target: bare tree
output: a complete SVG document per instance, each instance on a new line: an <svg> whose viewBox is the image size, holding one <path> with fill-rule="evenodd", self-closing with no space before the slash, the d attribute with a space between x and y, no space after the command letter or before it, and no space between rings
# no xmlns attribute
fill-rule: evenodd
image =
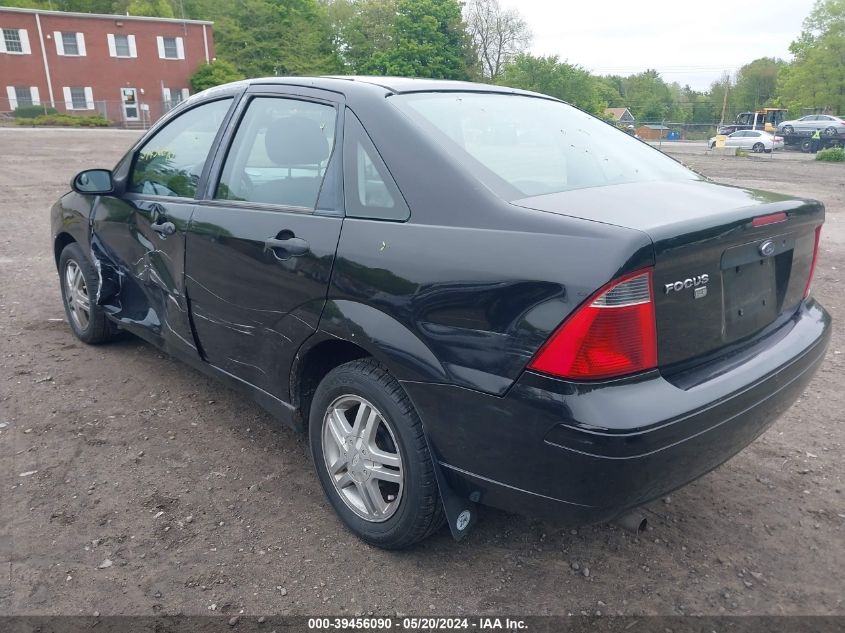
<svg viewBox="0 0 845 633"><path fill-rule="evenodd" d="M530 29L516 9L504 9L497 0L468 0L465 9L467 28L478 54L483 76L488 79L495 80L501 72L504 66L518 54L525 51L530 44L532 37Z"/></svg>

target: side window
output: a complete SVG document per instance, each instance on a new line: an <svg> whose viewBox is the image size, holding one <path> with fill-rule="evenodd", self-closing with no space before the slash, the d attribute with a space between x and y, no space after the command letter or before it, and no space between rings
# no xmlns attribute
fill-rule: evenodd
<svg viewBox="0 0 845 633"><path fill-rule="evenodd" d="M352 217L404 221L410 217L410 211L378 152L360 122L351 110L347 109L344 137L344 159L345 199L346 215Z"/></svg>
<svg viewBox="0 0 845 633"><path fill-rule="evenodd" d="M215 199L255 202L314 210L333 149L337 114L334 106L289 98L269 97L256 97L250 103L242 119L227 155L215 194Z"/></svg>
<svg viewBox="0 0 845 633"><path fill-rule="evenodd" d="M195 197L197 185L214 139L231 104L232 99L223 99L201 105L186 112L168 123L143 145L137 154L131 171L129 191L142 194L181 197Z"/></svg>

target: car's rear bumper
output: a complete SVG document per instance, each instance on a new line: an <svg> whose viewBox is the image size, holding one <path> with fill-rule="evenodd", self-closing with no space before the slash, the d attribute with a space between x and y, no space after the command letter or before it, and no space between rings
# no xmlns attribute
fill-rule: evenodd
<svg viewBox="0 0 845 633"><path fill-rule="evenodd" d="M715 468L749 444L796 400L822 361L830 338L830 317L817 302L810 300L787 322L760 341L719 364L668 379L656 371L636 378L590 384L577 384L526 372L503 398L453 386L412 383L404 384L420 413L439 460L456 490L486 504L518 512L549 516L578 523L605 520L674 490Z"/></svg>

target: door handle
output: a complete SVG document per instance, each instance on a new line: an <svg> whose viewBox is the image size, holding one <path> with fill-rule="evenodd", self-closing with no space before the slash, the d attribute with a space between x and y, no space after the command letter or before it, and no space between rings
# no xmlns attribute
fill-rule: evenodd
<svg viewBox="0 0 845 633"><path fill-rule="evenodd" d="M302 256L310 251L310 245L306 240L296 237L291 231L283 231L273 238L269 238L265 240L265 251L270 250L277 259L283 260L292 257Z"/></svg>
<svg viewBox="0 0 845 633"><path fill-rule="evenodd" d="M158 233L163 237L167 236L172 235L176 232L176 228L173 222L167 221L161 222L152 223L151 228Z"/></svg>

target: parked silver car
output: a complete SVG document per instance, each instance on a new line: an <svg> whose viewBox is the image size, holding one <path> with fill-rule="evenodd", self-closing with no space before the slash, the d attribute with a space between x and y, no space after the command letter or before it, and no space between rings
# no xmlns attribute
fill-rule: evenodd
<svg viewBox="0 0 845 633"><path fill-rule="evenodd" d="M811 133L817 130L821 130L822 135L830 137L836 136L845 135L845 122L842 118L830 115L818 114L804 116L795 120L785 121L780 124L777 129L779 134L788 135L799 133Z"/></svg>
<svg viewBox="0 0 845 633"><path fill-rule="evenodd" d="M756 153L766 152L770 152L774 149L783 149L783 139L761 130L741 130L728 135L725 144L726 147L734 147L744 149L749 149ZM716 148L716 137L711 137L708 142L710 149Z"/></svg>

